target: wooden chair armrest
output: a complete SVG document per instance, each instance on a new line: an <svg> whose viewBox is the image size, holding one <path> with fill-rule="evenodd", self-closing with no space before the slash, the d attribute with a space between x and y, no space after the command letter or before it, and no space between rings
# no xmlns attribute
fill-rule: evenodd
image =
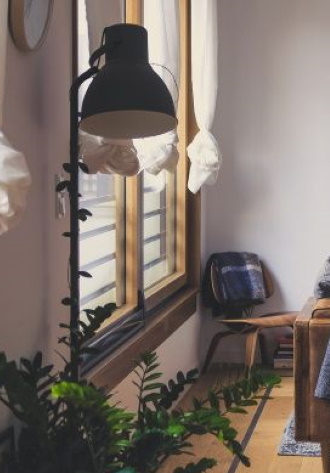
<svg viewBox="0 0 330 473"><path fill-rule="evenodd" d="M324 298L316 300L313 308L313 312L312 314L314 319L321 319L330 320L330 298Z"/></svg>
<svg viewBox="0 0 330 473"><path fill-rule="evenodd" d="M240 324L241 326L252 327L267 328L289 326L293 326L297 317L300 313L292 311L293 312L280 312L265 314L261 316L257 317L241 319L224 319L219 321L219 322L229 326Z"/></svg>
<svg viewBox="0 0 330 473"><path fill-rule="evenodd" d="M305 303L296 320L296 325L309 323L312 317L315 304L316 300L312 297L310 297Z"/></svg>

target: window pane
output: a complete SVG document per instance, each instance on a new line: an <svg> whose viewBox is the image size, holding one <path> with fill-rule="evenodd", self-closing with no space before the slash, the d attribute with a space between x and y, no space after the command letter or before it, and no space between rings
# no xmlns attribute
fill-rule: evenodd
<svg viewBox="0 0 330 473"><path fill-rule="evenodd" d="M116 210L115 187L115 177L111 175L105 175L99 174L93 175L89 175L81 173L80 178L81 207L86 208L94 215L80 224L80 270L89 272L93 277L91 278L80 278L80 289L81 305L89 308L93 308L100 303L99 300L100 294L106 302L116 302L116 296L115 284L116 276Z"/></svg>
<svg viewBox="0 0 330 473"><path fill-rule="evenodd" d="M121 287L119 299L116 283L119 279L122 285L122 273L118 268L119 263L116 257L116 251L119 233L122 241L123 228L117 229L118 212L123 212L123 201L124 185L122 179L109 174L95 174L91 175L80 172L79 181L79 191L81 195L80 208L87 208L93 215L84 222L80 222L80 270L91 274L92 278L80 277L80 299L81 311L88 308L92 309L99 305L103 305L109 302L114 302L120 305L123 301L123 291ZM79 0L78 5L78 75L89 68L89 46L85 4L84 0ZM80 89L79 102L81 107L82 99L90 81L86 81ZM121 262L122 269L125 262Z"/></svg>
<svg viewBox="0 0 330 473"><path fill-rule="evenodd" d="M175 266L174 262L175 234L175 187L174 185L175 177L167 172L163 171L160 176L155 177L147 173L144 173L143 206L143 261L144 290L150 288L174 272Z"/></svg>
<svg viewBox="0 0 330 473"><path fill-rule="evenodd" d="M144 219L143 224L143 255L144 259L143 270L143 282L144 290L154 286L175 271L175 223L176 219L175 210L176 205L175 184L175 175L162 171L159 175L154 176L145 172L144 177L143 208ZM160 75L172 95L174 105L178 101L179 68L179 38L177 38L177 20L172 7L168 11L164 4L160 11L157 6L157 0L143 0L143 25L148 30L149 46L149 60L156 73ZM163 19L160 12L170 13L171 22L166 23L165 28L162 27ZM159 146L159 152L162 156L161 142L155 143L155 147ZM168 144L172 143L169 135L164 135L165 139L169 139ZM152 153L155 159L158 158L155 148Z"/></svg>

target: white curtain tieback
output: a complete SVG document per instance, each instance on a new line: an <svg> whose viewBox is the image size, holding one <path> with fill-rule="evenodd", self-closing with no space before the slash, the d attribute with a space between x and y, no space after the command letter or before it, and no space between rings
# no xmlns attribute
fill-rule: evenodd
<svg viewBox="0 0 330 473"><path fill-rule="evenodd" d="M20 152L14 149L0 130L0 235L4 233L17 224L26 206L26 201L27 191L31 183L31 177L27 167L24 155Z"/></svg>
<svg viewBox="0 0 330 473"><path fill-rule="evenodd" d="M98 172L106 174L115 173L124 176L130 176L135 175L140 171L140 166L136 151L131 140L107 140L101 137L94 136L80 131L80 153L91 174L94 174Z"/></svg>
<svg viewBox="0 0 330 473"><path fill-rule="evenodd" d="M203 184L213 185L216 181L222 162L222 156L217 142L212 133L207 130L200 130L197 134L192 142L187 149L189 158L191 162L191 168L188 183L188 187L191 192L196 193Z"/></svg>

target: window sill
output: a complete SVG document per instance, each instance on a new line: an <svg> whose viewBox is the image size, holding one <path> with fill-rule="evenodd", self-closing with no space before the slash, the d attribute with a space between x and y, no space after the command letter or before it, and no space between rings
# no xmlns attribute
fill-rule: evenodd
<svg viewBox="0 0 330 473"><path fill-rule="evenodd" d="M102 386L109 392L133 370L135 365L133 360L137 359L140 353L150 350L154 350L179 328L188 318L196 312L196 302L197 288L185 288L176 297L169 302L163 304L162 306L152 318L146 322L146 326L116 351L102 361L87 373L88 380L92 382L97 386Z"/></svg>
<svg viewBox="0 0 330 473"><path fill-rule="evenodd" d="M169 276L162 281L158 283L155 287L148 289L145 293L145 299L146 309L149 310L155 309L160 303L160 301L165 300L173 294L182 288L186 286L187 282L187 278L185 273L181 272L176 272Z"/></svg>

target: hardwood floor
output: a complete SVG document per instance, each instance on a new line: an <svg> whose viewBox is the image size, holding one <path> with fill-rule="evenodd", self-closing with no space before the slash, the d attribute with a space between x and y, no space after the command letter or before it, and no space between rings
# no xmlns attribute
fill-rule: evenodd
<svg viewBox="0 0 330 473"><path fill-rule="evenodd" d="M235 471L235 473L251 472L256 473L322 473L321 458L278 456L277 449L289 415L293 408L293 377L282 377L281 387L274 388L272 392L272 400L267 401L257 424L245 450L251 461L251 468L249 469L240 464ZM209 473L227 473L234 457L210 435L193 438L194 452L197 458L205 456L216 458L218 463ZM215 372L204 376L188 395L182 400L183 405L189 404L189 399L193 396L200 396L215 383L216 377ZM239 433L239 440L242 440L257 408L252 407L247 415L232 414L233 425ZM191 457L180 457L169 460L162 473L172 473L175 467L192 461Z"/></svg>
<svg viewBox="0 0 330 473"><path fill-rule="evenodd" d="M321 458L290 456L279 456L277 453L277 448L289 415L293 408L293 378L289 378L282 378L281 387L274 389L272 393L273 399L266 404L262 414L246 449L246 454L251 458L251 471L254 473L322 473ZM235 473L241 473L246 470L241 465Z"/></svg>

